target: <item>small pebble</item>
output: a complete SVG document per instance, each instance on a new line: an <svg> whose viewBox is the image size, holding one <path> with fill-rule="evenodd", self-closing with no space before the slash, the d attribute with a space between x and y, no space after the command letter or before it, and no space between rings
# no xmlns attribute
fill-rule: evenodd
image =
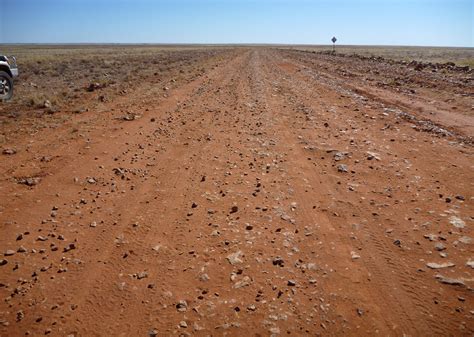
<svg viewBox="0 0 474 337"><path fill-rule="evenodd" d="M7 250L6 252L5 250L4 256L11 256L15 254L15 251L13 250Z"/></svg>

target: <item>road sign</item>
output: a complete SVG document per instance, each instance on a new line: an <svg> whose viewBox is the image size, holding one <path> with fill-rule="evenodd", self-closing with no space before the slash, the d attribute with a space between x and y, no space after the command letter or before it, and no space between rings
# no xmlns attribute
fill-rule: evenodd
<svg viewBox="0 0 474 337"><path fill-rule="evenodd" d="M334 36L331 40L333 43L333 53L335 53L335 44L337 40L336 36L335 38Z"/></svg>

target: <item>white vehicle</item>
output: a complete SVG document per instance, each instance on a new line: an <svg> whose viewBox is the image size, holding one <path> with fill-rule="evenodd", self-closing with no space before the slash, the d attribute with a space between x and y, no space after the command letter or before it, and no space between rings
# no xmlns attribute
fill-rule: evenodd
<svg viewBox="0 0 474 337"><path fill-rule="evenodd" d="M10 58L6 56L0 55L0 101L9 100L13 95L13 78L17 77L19 73L18 74L18 69L15 57L10 57Z"/></svg>

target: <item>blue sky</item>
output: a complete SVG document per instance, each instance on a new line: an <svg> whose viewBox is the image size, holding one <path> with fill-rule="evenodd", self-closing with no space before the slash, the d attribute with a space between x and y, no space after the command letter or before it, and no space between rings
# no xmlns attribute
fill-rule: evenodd
<svg viewBox="0 0 474 337"><path fill-rule="evenodd" d="M394 45L462 46L474 47L473 0L277 0L0 0L0 43L279 43L302 44L328 44L332 35L337 36L340 44Z"/></svg>

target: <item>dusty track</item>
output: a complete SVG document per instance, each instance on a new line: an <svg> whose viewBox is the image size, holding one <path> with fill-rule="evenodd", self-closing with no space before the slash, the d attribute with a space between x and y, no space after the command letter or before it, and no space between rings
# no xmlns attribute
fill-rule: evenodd
<svg viewBox="0 0 474 337"><path fill-rule="evenodd" d="M322 56L259 48L226 52L218 65L201 76L179 84L162 98L151 84L143 83L132 96L108 102L99 118L93 111L73 118L94 121L81 138L69 138L71 123L60 126L52 133L43 132L15 139L19 153L1 156L0 247L17 253L1 258L9 262L0 267L1 336L41 335L66 336L146 336L155 329L158 335L380 335L385 336L470 335L474 333L473 304L472 245L474 175L472 146L462 143L472 135L472 111L466 111L467 99L458 101L452 124L445 123L448 112L444 95L428 88L409 100L398 91L374 91L354 77L349 81L321 66L333 61ZM436 124L454 133L447 137L419 130L417 122L431 118L421 106L428 101L438 109ZM132 109L142 117L131 121L116 120L117 112ZM16 183L15 177L41 177L39 183L31 187ZM454 266L437 270L428 268L427 263L450 263ZM458 285L442 284L436 275L457 280ZM412 120L399 113L414 108ZM473 90L460 87L469 96ZM72 242L75 249L63 251ZM21 245L27 252L17 252Z"/></svg>

